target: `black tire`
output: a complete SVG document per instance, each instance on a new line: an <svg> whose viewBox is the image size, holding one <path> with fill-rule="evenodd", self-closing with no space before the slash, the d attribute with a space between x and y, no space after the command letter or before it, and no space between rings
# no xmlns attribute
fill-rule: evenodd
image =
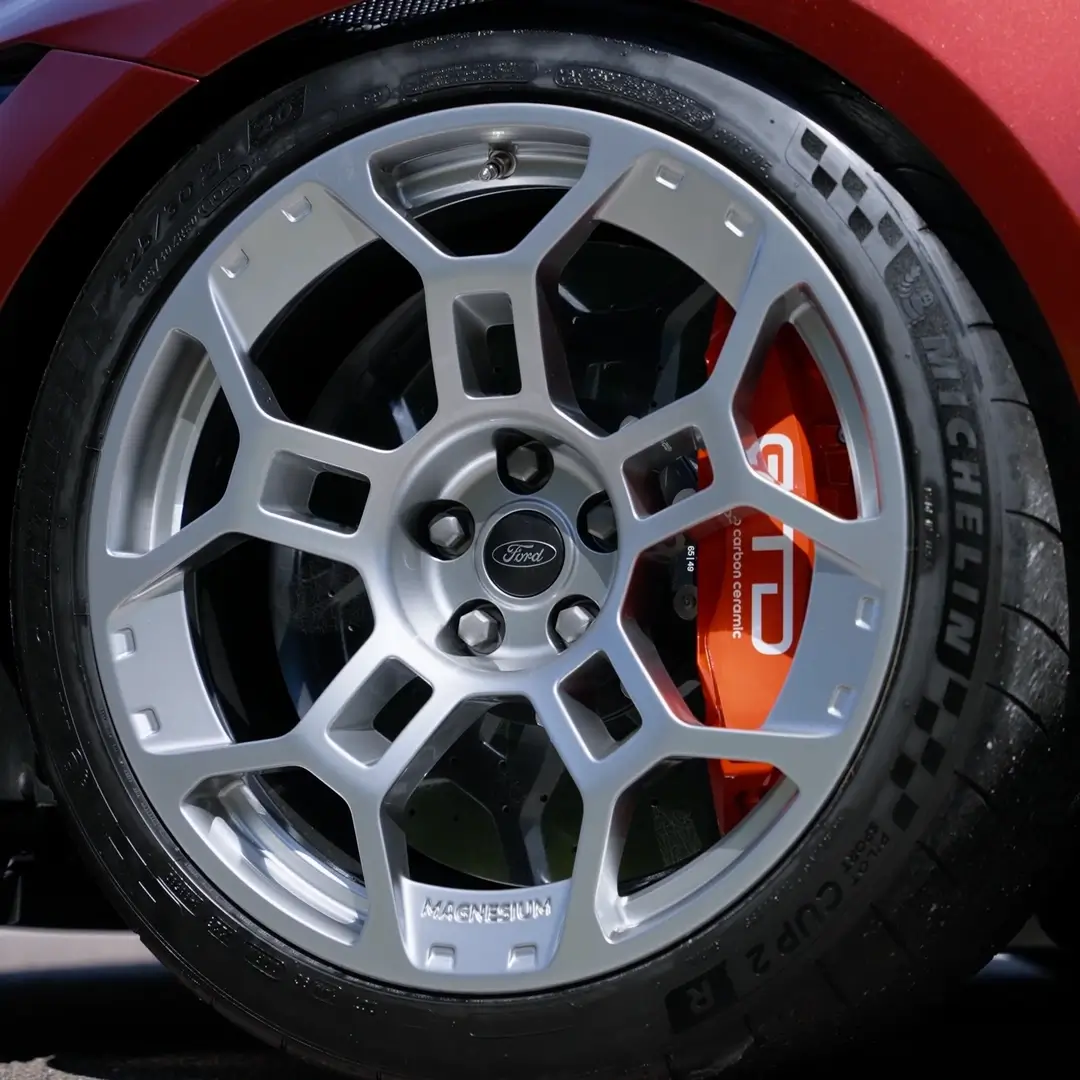
<svg viewBox="0 0 1080 1080"><path fill-rule="evenodd" d="M724 73L740 62L737 50L704 63L680 54L584 34L497 32L446 37L382 49L317 72L235 116L170 171L117 235L72 311L45 378L26 447L15 529L15 614L24 688L51 778L101 879L151 949L205 999L259 1037L313 1060L367 1077L702 1077L736 1062L757 1065L857 1031L978 966L1024 912L1029 881L1046 859L1074 789L1074 767L1063 750L1070 636L1064 545L1040 432L1015 363L956 263L896 189L831 131L770 89ZM796 218L846 283L877 343L904 424L916 550L905 642L869 736L839 793L782 866L737 906L667 953L607 978L551 993L482 1000L408 994L365 982L298 953L247 918L212 887L165 833L127 768L104 705L86 624L81 549L84 511L101 434L135 339L185 265L242 206L297 164L353 132L409 113L483 99L555 99L636 118L704 148L747 177ZM153 228L179 207L170 228Z"/></svg>
<svg viewBox="0 0 1080 1080"><path fill-rule="evenodd" d="M1058 947L1073 956L1080 952L1080 928L1077 917L1077 899L1080 886L1080 857L1073 846L1060 859L1047 885L1041 892L1036 910L1039 925L1048 938Z"/></svg>

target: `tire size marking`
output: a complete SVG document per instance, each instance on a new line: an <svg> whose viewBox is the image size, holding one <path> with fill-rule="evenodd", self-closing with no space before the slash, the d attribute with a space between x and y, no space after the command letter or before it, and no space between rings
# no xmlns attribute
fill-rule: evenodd
<svg viewBox="0 0 1080 1080"><path fill-rule="evenodd" d="M858 886L874 866L890 842L890 836L872 820L865 830L864 837L858 841L848 854L842 861L842 867L850 886Z"/></svg>
<svg viewBox="0 0 1080 1080"><path fill-rule="evenodd" d="M306 87L298 86L250 119L248 126L249 149L255 149L266 144L282 131L298 123L304 115L306 104Z"/></svg>

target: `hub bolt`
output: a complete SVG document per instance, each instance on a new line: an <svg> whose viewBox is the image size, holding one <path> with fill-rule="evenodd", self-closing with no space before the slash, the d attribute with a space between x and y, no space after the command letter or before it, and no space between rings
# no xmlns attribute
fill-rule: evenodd
<svg viewBox="0 0 1080 1080"><path fill-rule="evenodd" d="M675 593L673 597L673 606L676 613L682 620L689 621L696 619L698 607L698 595L696 586L689 584L683 584Z"/></svg>
<svg viewBox="0 0 1080 1080"><path fill-rule="evenodd" d="M450 559L458 557L468 549L471 543L473 532L471 517L465 508L447 508L437 513L428 523L427 534L429 542L436 553L442 557Z"/></svg>
<svg viewBox="0 0 1080 1080"><path fill-rule="evenodd" d="M617 545L617 528L614 510L607 498L597 502L586 511L584 522L586 535L593 545L603 551L609 552L614 550Z"/></svg>
<svg viewBox="0 0 1080 1080"><path fill-rule="evenodd" d="M595 613L581 601L571 603L560 610L555 617L553 626L556 637L564 648L570 646L586 632L595 618Z"/></svg>
<svg viewBox="0 0 1080 1080"><path fill-rule="evenodd" d="M460 615L457 622L457 634L464 645L474 654L485 655L492 653L500 646L503 636L503 626L501 618L495 610L487 607L476 607Z"/></svg>
<svg viewBox="0 0 1080 1080"><path fill-rule="evenodd" d="M550 469L550 455L544 446L534 441L530 441L517 446L506 455L505 464L506 472L510 479L522 487L531 490L537 490L546 483Z"/></svg>

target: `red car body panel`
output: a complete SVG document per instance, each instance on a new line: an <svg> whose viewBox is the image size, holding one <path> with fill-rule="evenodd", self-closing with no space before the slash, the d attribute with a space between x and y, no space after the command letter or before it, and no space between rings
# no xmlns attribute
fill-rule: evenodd
<svg viewBox="0 0 1080 1080"><path fill-rule="evenodd" d="M901 120L943 163L991 222L1035 295L1080 393L1080 309L1074 283L1080 274L1080 38L1080 6L1073 0L700 0L714 8L786 40L835 70ZM268 38L343 5L335 0L0 0L0 45L29 42L116 59L90 62L59 55L37 69L0 111L0 223L19 218L15 233L7 231L0 261L0 303L20 269L74 195L113 152L190 85ZM60 79L49 106L45 77ZM77 85L61 68L79 73ZM40 128L43 113L51 126Z"/></svg>
<svg viewBox="0 0 1080 1080"><path fill-rule="evenodd" d="M195 83L194 79L127 62L57 50L45 56L0 109L0 188L0 304L7 295L32 255L64 210L100 167L152 118Z"/></svg>

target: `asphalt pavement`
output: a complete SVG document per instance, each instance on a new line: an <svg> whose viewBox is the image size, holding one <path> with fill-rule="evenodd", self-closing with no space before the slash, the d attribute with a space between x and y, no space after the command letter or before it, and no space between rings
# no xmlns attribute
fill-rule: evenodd
<svg viewBox="0 0 1080 1080"><path fill-rule="evenodd" d="M221 1019L168 976L132 936L123 933L95 934L0 929L0 1080L252 1080L314 1080L319 1074L267 1049ZM1029 930L947 1006L906 1021L891 1039L882 1039L836 1061L788 1070L780 1078L847 1080L901 1076L994 1077L1012 1068L1041 1069L1049 1061L1061 1067L1075 1055L1074 1025L1080 1000L1080 982L1067 958L1048 946L1036 930Z"/></svg>

